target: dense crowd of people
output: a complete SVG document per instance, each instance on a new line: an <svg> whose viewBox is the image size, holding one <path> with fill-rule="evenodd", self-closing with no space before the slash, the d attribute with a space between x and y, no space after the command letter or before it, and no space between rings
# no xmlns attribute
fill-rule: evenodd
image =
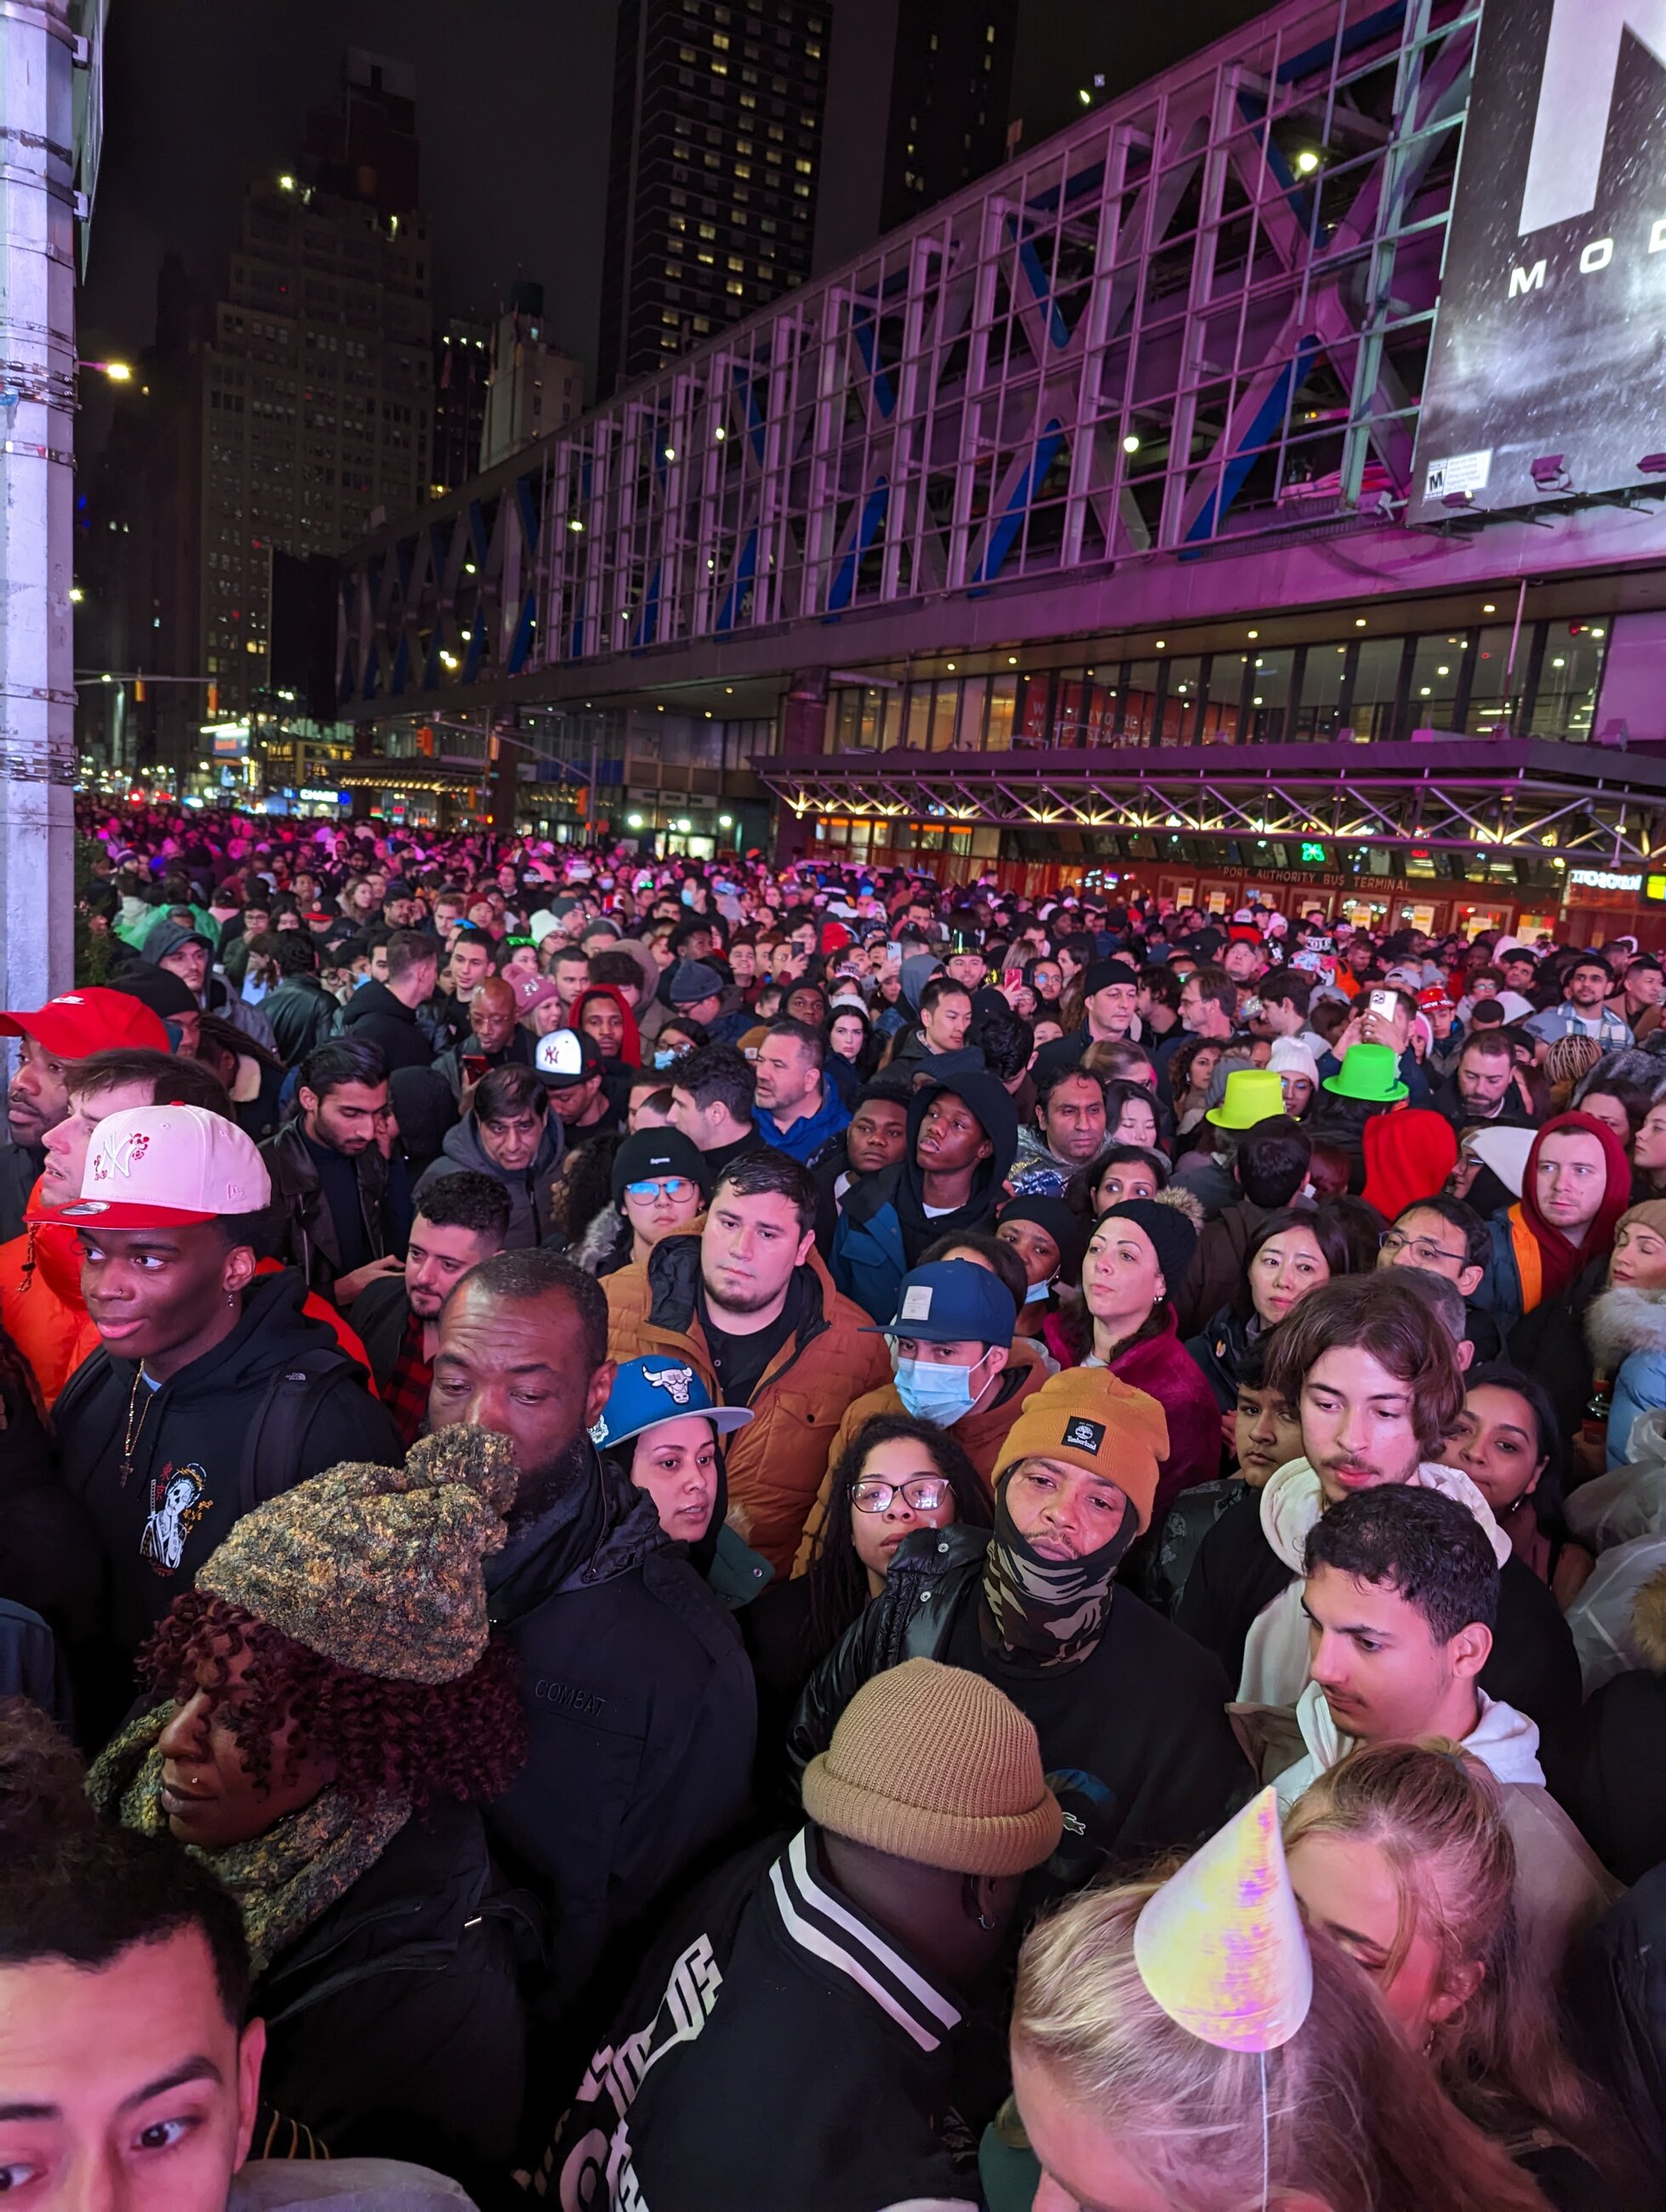
<svg viewBox="0 0 1666 2212"><path fill-rule="evenodd" d="M1255 904L1228 916L1078 884L1046 896L859 867L142 808L87 811L76 987L0 1018L15 1047L0 1194L0 2185L45 2207L562 2206L570 2212L1636 2212L1666 2201L1666 974L1647 951L1370 930Z"/></svg>

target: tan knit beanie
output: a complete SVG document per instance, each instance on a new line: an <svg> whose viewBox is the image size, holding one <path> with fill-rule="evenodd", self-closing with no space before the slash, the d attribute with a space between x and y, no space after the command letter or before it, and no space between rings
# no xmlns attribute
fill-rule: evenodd
<svg viewBox="0 0 1666 2212"><path fill-rule="evenodd" d="M1634 1224L1649 1230L1660 1237L1666 1237L1666 1200L1646 1200L1633 1205L1624 1212L1615 1224L1615 1234L1629 1224Z"/></svg>
<svg viewBox="0 0 1666 2212"><path fill-rule="evenodd" d="M976 1673L915 1657L870 1680L855 1693L837 1723L829 1749L811 1762L803 1778L802 1799L810 1818L832 1833L915 1863L957 1873L995 1876L1020 1875L1044 1861L1056 1847L1063 1826L1061 1808L1045 1783L1035 1727L1003 1692Z"/></svg>

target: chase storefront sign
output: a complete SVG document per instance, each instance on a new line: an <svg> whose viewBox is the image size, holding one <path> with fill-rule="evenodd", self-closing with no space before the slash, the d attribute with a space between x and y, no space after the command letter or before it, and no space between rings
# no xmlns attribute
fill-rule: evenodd
<svg viewBox="0 0 1666 2212"><path fill-rule="evenodd" d="M1412 519L1450 518L1455 510L1493 512L1662 481L1666 467L1666 0L1486 0L1419 431Z"/></svg>

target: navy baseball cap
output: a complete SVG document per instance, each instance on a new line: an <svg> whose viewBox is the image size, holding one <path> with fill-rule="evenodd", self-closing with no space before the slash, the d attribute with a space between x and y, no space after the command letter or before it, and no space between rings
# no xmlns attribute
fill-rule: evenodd
<svg viewBox="0 0 1666 2212"><path fill-rule="evenodd" d="M593 1443L608 1449L666 1423L696 1415L707 1419L720 1436L749 1423L754 1416L749 1408L715 1406L695 1368L669 1355L654 1355L620 1363L603 1413L590 1432Z"/></svg>
<svg viewBox="0 0 1666 2212"><path fill-rule="evenodd" d="M949 1260L922 1265L904 1276L899 1287L897 1313L891 1322L863 1331L937 1342L977 1341L1009 1345L1017 1321L1017 1309L1006 1285L991 1270L972 1261Z"/></svg>

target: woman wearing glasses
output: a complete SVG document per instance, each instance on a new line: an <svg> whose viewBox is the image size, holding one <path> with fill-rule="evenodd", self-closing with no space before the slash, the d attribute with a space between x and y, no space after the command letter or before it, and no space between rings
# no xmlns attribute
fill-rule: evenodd
<svg viewBox="0 0 1666 2212"><path fill-rule="evenodd" d="M948 1430L903 1413L880 1413L865 1421L835 1467L828 1493L830 1503L805 1574L774 1585L742 1616L742 1624L759 1686L759 1745L779 1748L798 1695L810 1673L881 1589L898 1547L910 1534L959 1522L983 1528L991 1525L986 1491L966 1453Z"/></svg>
<svg viewBox="0 0 1666 2212"><path fill-rule="evenodd" d="M702 1153L678 1130L664 1127L640 1130L620 1143L611 1162L610 1202L589 1221L571 1253L577 1265L599 1278L646 1259L664 1237L690 1229L702 1215L709 1195L709 1174Z"/></svg>

